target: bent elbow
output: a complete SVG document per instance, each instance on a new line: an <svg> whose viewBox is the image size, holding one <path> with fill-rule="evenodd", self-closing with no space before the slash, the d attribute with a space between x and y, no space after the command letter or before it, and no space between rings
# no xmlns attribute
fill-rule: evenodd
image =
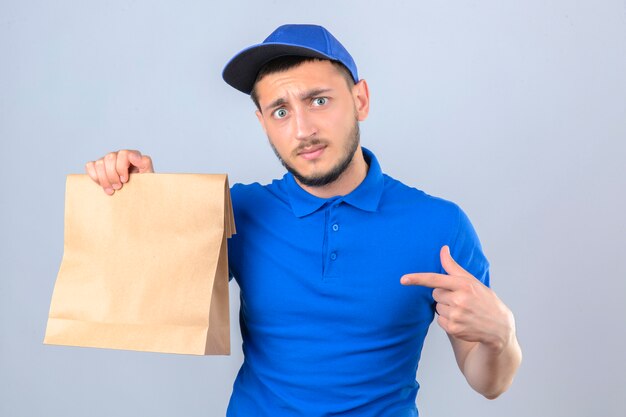
<svg viewBox="0 0 626 417"><path fill-rule="evenodd" d="M500 391L491 393L483 393L483 395L486 399L490 400L494 400L498 398L504 391L504 390Z"/></svg>
<svg viewBox="0 0 626 417"><path fill-rule="evenodd" d="M501 396L504 392L506 392L511 385L512 380L507 383L498 386L494 386L489 389L486 389L482 391L478 391L487 399L490 400L494 400Z"/></svg>

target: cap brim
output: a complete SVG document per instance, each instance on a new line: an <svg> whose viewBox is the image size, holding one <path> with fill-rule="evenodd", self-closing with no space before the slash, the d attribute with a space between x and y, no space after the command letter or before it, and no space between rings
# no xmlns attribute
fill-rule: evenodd
<svg viewBox="0 0 626 417"><path fill-rule="evenodd" d="M230 85L238 90L247 94L251 93L256 77L262 66L273 59L283 56L300 56L325 59L334 59L316 50L296 45L281 43L265 43L252 46L240 52L229 61L224 68L222 75L224 80Z"/></svg>

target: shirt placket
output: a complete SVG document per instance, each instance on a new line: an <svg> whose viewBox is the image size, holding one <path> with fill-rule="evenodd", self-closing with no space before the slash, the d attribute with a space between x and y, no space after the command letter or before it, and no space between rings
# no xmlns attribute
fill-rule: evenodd
<svg viewBox="0 0 626 417"><path fill-rule="evenodd" d="M341 232L341 218L342 200L335 200L326 208L325 212L323 260L324 264L323 273L323 279L330 281L339 278L340 274L339 272L342 261Z"/></svg>

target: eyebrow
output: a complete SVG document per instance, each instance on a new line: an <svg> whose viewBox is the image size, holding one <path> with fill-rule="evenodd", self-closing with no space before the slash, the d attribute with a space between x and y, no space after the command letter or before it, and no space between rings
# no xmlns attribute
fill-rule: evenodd
<svg viewBox="0 0 626 417"><path fill-rule="evenodd" d="M309 100L321 94L327 93L333 89L329 88L318 88L316 89L310 90L301 95L300 96L300 100L304 101ZM271 109L277 107L284 105L287 101L283 96L271 102L262 110L266 111Z"/></svg>

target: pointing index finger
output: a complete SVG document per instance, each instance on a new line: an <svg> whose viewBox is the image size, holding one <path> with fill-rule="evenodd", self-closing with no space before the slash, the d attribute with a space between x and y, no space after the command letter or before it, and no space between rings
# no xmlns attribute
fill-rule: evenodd
<svg viewBox="0 0 626 417"><path fill-rule="evenodd" d="M434 289L439 288L453 291L458 288L458 280L450 276L450 275L434 273L413 273L404 275L401 279L401 283L404 285L419 285Z"/></svg>

